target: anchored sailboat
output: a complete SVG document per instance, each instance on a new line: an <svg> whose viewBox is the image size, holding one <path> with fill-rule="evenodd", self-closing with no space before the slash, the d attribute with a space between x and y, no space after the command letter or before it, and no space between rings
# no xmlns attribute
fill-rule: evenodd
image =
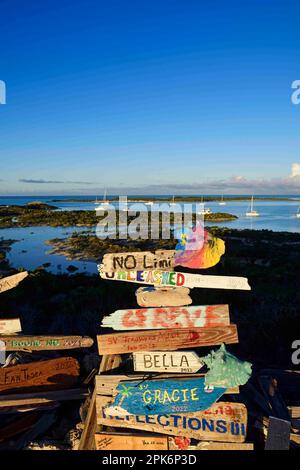
<svg viewBox="0 0 300 470"><path fill-rule="evenodd" d="M177 203L175 203L175 197L173 194L172 203L171 201L170 206L176 206Z"/></svg>
<svg viewBox="0 0 300 470"><path fill-rule="evenodd" d="M300 218L300 207L299 205L298 210L296 214L296 218Z"/></svg>
<svg viewBox="0 0 300 470"><path fill-rule="evenodd" d="M250 211L247 211L246 214L247 217L255 217L259 216L259 213L257 211L253 209L253 201L254 199L252 195L250 206Z"/></svg>
<svg viewBox="0 0 300 470"><path fill-rule="evenodd" d="M225 203L224 198L222 194L221 201L220 200L219 205L226 205L226 201Z"/></svg>

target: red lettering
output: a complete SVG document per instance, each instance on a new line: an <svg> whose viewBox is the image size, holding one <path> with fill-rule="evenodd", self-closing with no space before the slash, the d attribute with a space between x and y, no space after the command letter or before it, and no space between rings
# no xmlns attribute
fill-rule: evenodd
<svg viewBox="0 0 300 470"><path fill-rule="evenodd" d="M176 282L177 286L183 286L185 279L183 274L181 273L177 273L177 278Z"/></svg>
<svg viewBox="0 0 300 470"><path fill-rule="evenodd" d="M140 328L145 327L146 316L145 315L145 310L141 309L139 309L135 311L129 310L125 313L122 319L122 325L125 327L130 328L135 327Z"/></svg>

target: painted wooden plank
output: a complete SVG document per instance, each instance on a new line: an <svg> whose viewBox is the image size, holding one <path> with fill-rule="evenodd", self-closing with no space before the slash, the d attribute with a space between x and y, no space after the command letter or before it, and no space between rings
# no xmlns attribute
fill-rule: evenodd
<svg viewBox="0 0 300 470"><path fill-rule="evenodd" d="M149 251L142 252L108 253L104 255L102 261L103 269L107 272L115 272L121 270L125 271L158 269L161 270L169 270L174 268L175 256L176 250L158 250L153 253Z"/></svg>
<svg viewBox="0 0 300 470"><path fill-rule="evenodd" d="M95 442L94 435L96 431L97 426L96 409L96 396L97 392L95 386L92 396L88 398L89 402L88 411L84 424L84 429L79 442L78 450L95 450ZM106 371L110 371L118 368L122 361L121 357L117 355L109 355L102 357L99 369L100 374Z"/></svg>
<svg viewBox="0 0 300 470"><path fill-rule="evenodd" d="M210 389L206 389L203 376L198 378L187 379L144 381L125 381L120 383L117 387L117 394L112 402L106 410L106 413L112 416L138 415L143 416L148 415L167 414L175 412L186 413L201 411L208 409L226 392L226 388L215 387Z"/></svg>
<svg viewBox="0 0 300 470"><path fill-rule="evenodd" d="M47 389L62 388L73 386L78 380L80 369L78 361L71 357L64 357L60 358L23 364L4 368L0 368L0 392L21 388L23 389L40 386L47 387Z"/></svg>
<svg viewBox="0 0 300 470"><path fill-rule="evenodd" d="M75 336L61 336L57 335L49 336L19 336L1 336L1 341L5 342L5 347L7 351L14 351L27 350L31 351L44 350L57 350L72 349L89 347L93 345L93 339L89 337Z"/></svg>
<svg viewBox="0 0 300 470"><path fill-rule="evenodd" d="M117 388L120 382L129 381L137 381L137 380L141 382L146 380L145 374L119 375L104 374L100 374L96 376L95 381L96 384L95 387L98 395L106 395L117 396ZM154 382L161 379L174 379L174 374L162 374L158 376L160 377L150 375L148 379ZM231 394L239 394L239 387L227 388L226 393ZM178 374L175 379L190 379L190 374ZM193 377L203 377L206 374L200 373L198 374L194 374Z"/></svg>
<svg viewBox="0 0 300 470"><path fill-rule="evenodd" d="M172 271L161 271L157 270L141 271L132 271L128 272L124 271L119 271L111 273L104 271L101 265L98 265L99 274L101 278L110 280L119 281L132 282L142 284L152 285L160 287L168 286L175 287L204 288L226 289L239 290L251 290L247 279L242 277L221 276L184 273Z"/></svg>
<svg viewBox="0 0 300 470"><path fill-rule="evenodd" d="M0 279L0 293L4 292L11 289L15 287L23 280L28 276L28 272L24 271L17 274Z"/></svg>
<svg viewBox="0 0 300 470"><path fill-rule="evenodd" d="M289 450L290 444L290 437L291 425L290 421L288 421L274 417L270 416L269 421L268 431L266 443L265 450Z"/></svg>
<svg viewBox="0 0 300 470"><path fill-rule="evenodd" d="M244 404L237 403L219 402L206 411L186 414L177 413L145 416L117 416L113 417L106 414L105 409L108 405L110 401L110 397L97 396L96 400L97 414L97 422L102 425L119 428L123 428L136 429L174 436L179 436L191 438L198 440L208 440L220 442L244 442L246 437L247 427L247 410Z"/></svg>
<svg viewBox="0 0 300 470"><path fill-rule="evenodd" d="M124 330L156 329L175 328L205 327L226 326L230 324L228 305L209 305L207 306L175 307L162 307L143 309L138 309L118 310L103 318L101 326L112 328L117 331Z"/></svg>
<svg viewBox="0 0 300 470"><path fill-rule="evenodd" d="M289 406L288 408L291 418L300 418L300 406Z"/></svg>
<svg viewBox="0 0 300 470"><path fill-rule="evenodd" d="M181 352L173 351L142 351L133 353L133 357L134 371L139 372L155 372L159 373L163 372L180 373L195 373L204 366L197 354L193 351L179 351Z"/></svg>
<svg viewBox="0 0 300 470"><path fill-rule="evenodd" d="M192 304L192 300L189 295L190 289L186 287L167 287L163 288L150 286L151 287L141 287L136 290L136 294L137 304L142 307L171 307L184 306Z"/></svg>
<svg viewBox="0 0 300 470"><path fill-rule="evenodd" d="M153 330L133 332L109 334L97 336L99 355L114 354L123 354L137 351L152 350L171 350L186 349L205 346L212 346L224 343L230 344L238 342L238 338L236 325L232 324L226 327L200 328L168 329L164 330Z"/></svg>
<svg viewBox="0 0 300 470"><path fill-rule="evenodd" d="M0 335L7 335L20 333L22 330L20 320L19 318L16 318L12 319L0 319Z"/></svg>
<svg viewBox="0 0 300 470"><path fill-rule="evenodd" d="M168 437L169 450L179 450L186 451L184 450L201 451L209 451L219 450L221 451L226 450L233 451L231 450L246 451L251 451L255 449L252 443L218 442L206 441L197 443L196 445L191 445L191 439L187 437Z"/></svg>
<svg viewBox="0 0 300 470"><path fill-rule="evenodd" d="M104 451L113 450L168 450L168 438L165 436L148 435L136 434L126 434L100 433L95 435L96 450Z"/></svg>
<svg viewBox="0 0 300 470"><path fill-rule="evenodd" d="M41 391L33 393L21 393L17 394L1 395L0 404L0 413L2 408L31 405L42 404L47 404L53 402L61 401L78 400L82 400L86 398L89 394L87 390L82 388L76 388L74 389L68 389L56 391Z"/></svg>

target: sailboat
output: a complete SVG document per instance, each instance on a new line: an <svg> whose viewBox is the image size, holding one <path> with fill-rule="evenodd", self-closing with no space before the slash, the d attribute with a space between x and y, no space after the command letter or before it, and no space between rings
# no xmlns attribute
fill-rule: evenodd
<svg viewBox="0 0 300 470"><path fill-rule="evenodd" d="M296 214L296 218L300 218L300 207L299 205L298 210Z"/></svg>
<svg viewBox="0 0 300 470"><path fill-rule="evenodd" d="M173 194L172 203L171 201L170 206L175 206L178 204L176 203L175 202L175 197Z"/></svg>
<svg viewBox="0 0 300 470"><path fill-rule="evenodd" d="M107 201L107 191L105 190L104 194L103 199L102 201L98 201L96 197L95 205L96 204L98 204L98 207L96 207L96 211L98 209L103 209L103 207L108 206L110 203L108 199Z"/></svg>
<svg viewBox="0 0 300 470"><path fill-rule="evenodd" d="M203 195L201 198L201 204L203 204L203 209L198 212L198 214L203 215L208 215L212 213L211 209L209 208L204 208Z"/></svg>
<svg viewBox="0 0 300 470"><path fill-rule="evenodd" d="M224 198L222 194L221 201L220 200L219 205L226 205L226 201L225 203Z"/></svg>
<svg viewBox="0 0 300 470"><path fill-rule="evenodd" d="M257 211L253 209L253 201L254 199L252 195L250 206L250 211L247 211L246 214L247 217L255 217L259 216L259 213Z"/></svg>

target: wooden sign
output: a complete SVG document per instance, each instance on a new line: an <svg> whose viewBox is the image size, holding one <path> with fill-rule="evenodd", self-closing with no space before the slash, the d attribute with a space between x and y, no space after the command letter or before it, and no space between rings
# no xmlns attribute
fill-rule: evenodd
<svg viewBox="0 0 300 470"><path fill-rule="evenodd" d="M128 381L137 381L142 382L146 380L145 374L138 374L118 375L104 374L100 374L96 376L95 385L96 393L99 395L111 396L112 397L116 396L118 392L117 389L120 383ZM150 376L151 381L174 379L174 374L165 373L167 374L161 374L157 377ZM226 394L239 394L239 387L231 387L226 390ZM188 374L178 374L175 379L185 379L190 380L191 376ZM206 375L202 373L194 374L193 378L203 377Z"/></svg>
<svg viewBox="0 0 300 470"><path fill-rule="evenodd" d="M110 272L105 272L102 267L102 265L98 265L98 268L101 278L110 280L130 282L153 285L160 287L172 287L207 288L241 290L251 290L247 278L239 277L221 276L184 273L172 271L148 270L150 271L132 271L128 272L124 271Z"/></svg>
<svg viewBox="0 0 300 470"><path fill-rule="evenodd" d="M186 349L205 346L212 346L224 343L228 344L237 343L238 339L236 325L232 324L224 327L214 327L173 329L159 330L153 330L133 332L109 334L97 336L99 353L100 355L115 354L123 354L137 351L154 350L167 350L171 351L181 349Z"/></svg>
<svg viewBox="0 0 300 470"><path fill-rule="evenodd" d="M138 434L126 434L100 433L95 435L96 450L108 451L113 450L168 450L168 438L165 436L148 435Z"/></svg>
<svg viewBox="0 0 300 470"><path fill-rule="evenodd" d="M5 334L7 335L19 333L22 331L21 326L20 320L19 318L16 318L12 319L0 319L0 335Z"/></svg>
<svg viewBox="0 0 300 470"><path fill-rule="evenodd" d="M97 424L102 425L119 428L123 428L136 429L174 436L178 436L192 438L198 440L208 440L222 442L244 442L246 437L247 425L247 410L244 404L239 403L219 402L215 404L208 410L200 412L185 414L178 413L142 416L110 416L104 411L111 398L98 395L96 399L97 417Z"/></svg>
<svg viewBox="0 0 300 470"><path fill-rule="evenodd" d="M176 328L227 326L230 324L228 305L213 305L209 306L173 307L162 307L146 309L140 309L118 310L108 316L103 318L101 326L112 328L117 330L161 329Z"/></svg>
<svg viewBox="0 0 300 470"><path fill-rule="evenodd" d="M32 351L43 350L49 350L72 349L89 347L93 345L93 341L90 337L74 336L60 336L57 335L53 336L1 336L1 341L5 342L5 347L7 351L11 351L28 350Z"/></svg>
<svg viewBox="0 0 300 470"><path fill-rule="evenodd" d="M24 279L28 276L28 272L24 271L17 274L0 279L0 293L4 292L11 289L15 287Z"/></svg>
<svg viewBox="0 0 300 470"><path fill-rule="evenodd" d="M175 250L159 250L154 253L148 251L144 252L110 253L104 255L102 261L104 271L109 272L115 272L120 270L124 271L141 270L151 270L155 269L164 270L169 270L174 268Z"/></svg>
<svg viewBox="0 0 300 470"><path fill-rule="evenodd" d="M183 306L189 305L193 302L189 295L190 289L186 287L167 287L163 288L155 287L141 287L136 290L136 296L138 305L142 307L162 307L166 306L170 307Z"/></svg>
<svg viewBox="0 0 300 470"><path fill-rule="evenodd" d="M2 368L0 368L0 392L21 388L23 389L41 386L47 386L47 389L56 388L56 389L68 387L74 385L78 380L80 369L78 361L71 357L64 357L60 358L23 364Z"/></svg>
<svg viewBox="0 0 300 470"><path fill-rule="evenodd" d="M38 405L44 405L58 402L62 401L79 400L85 400L89 395L88 390L83 388L73 388L69 389L50 391L42 391L31 393L24 393L1 395L0 404L0 413L4 409L18 407Z"/></svg>
<svg viewBox="0 0 300 470"><path fill-rule="evenodd" d="M207 389L205 386L205 379L201 377L191 379L132 381L125 381L120 383L117 387L117 394L112 404L106 409L106 413L113 416L117 416L134 415L138 416L153 415L176 412L181 413L188 413L206 410L212 406L226 391L226 389L217 387Z"/></svg>
<svg viewBox="0 0 300 470"><path fill-rule="evenodd" d="M178 352L174 351L143 351L134 353L133 354L134 371L141 372L156 372L185 373L195 373L204 366L197 354L193 351Z"/></svg>

